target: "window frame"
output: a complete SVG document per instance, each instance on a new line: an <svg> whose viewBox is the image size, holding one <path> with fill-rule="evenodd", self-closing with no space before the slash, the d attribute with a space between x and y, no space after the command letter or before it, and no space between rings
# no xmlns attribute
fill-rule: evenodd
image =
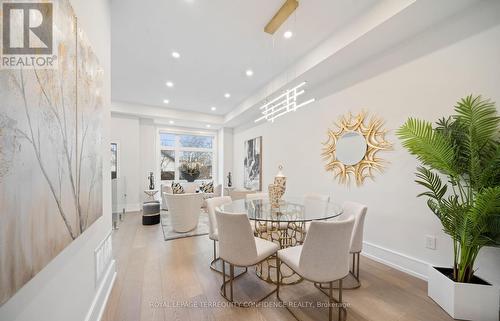
<svg viewBox="0 0 500 321"><path fill-rule="evenodd" d="M198 180L213 181L217 185L218 163L218 136L216 131L199 131L183 130L168 128L158 128L156 135L157 141L156 156L157 176L159 179L160 183L171 183L173 180L161 180L161 150L169 150L174 151L175 157L175 163L174 181L179 181L180 179L179 169L180 163L180 155L183 151L196 152L212 152L212 179L200 179ZM180 135L205 136L212 137L213 141L211 148L182 147L180 144ZM175 135L175 141L174 146L162 146L160 136L162 133Z"/></svg>
<svg viewBox="0 0 500 321"><path fill-rule="evenodd" d="M120 159L120 143L117 141L110 141L110 148L112 144L113 145L116 145L116 179L119 179L120 177L121 172L120 167L121 164ZM110 167L110 173L112 176L112 172ZM111 168L111 164L110 162L110 166ZM111 153L111 148L110 151Z"/></svg>

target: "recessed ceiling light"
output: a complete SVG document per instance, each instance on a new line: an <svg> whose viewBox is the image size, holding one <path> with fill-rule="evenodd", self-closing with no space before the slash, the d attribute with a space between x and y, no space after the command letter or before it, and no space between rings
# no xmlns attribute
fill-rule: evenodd
<svg viewBox="0 0 500 321"><path fill-rule="evenodd" d="M216 110L216 107L211 107L211 110L214 111Z"/></svg>
<svg viewBox="0 0 500 321"><path fill-rule="evenodd" d="M253 74L253 70L249 69L247 69L246 72L245 72L248 77L249 77L253 76L254 72Z"/></svg>
<svg viewBox="0 0 500 321"><path fill-rule="evenodd" d="M166 81L166 86L170 88L174 86L173 82L169 81L167 83Z"/></svg>
<svg viewBox="0 0 500 321"><path fill-rule="evenodd" d="M230 98L231 97L230 93L225 93L224 96L226 98Z"/></svg>
<svg viewBox="0 0 500 321"><path fill-rule="evenodd" d="M285 37L283 38L289 39L293 36L293 32L289 30L287 31L285 31L283 35Z"/></svg>
<svg viewBox="0 0 500 321"><path fill-rule="evenodd" d="M169 100L168 99L164 99L163 102L165 104L169 104Z"/></svg>
<svg viewBox="0 0 500 321"><path fill-rule="evenodd" d="M170 119L169 124L174 124L174 122L175 121L171 120Z"/></svg>
<svg viewBox="0 0 500 321"><path fill-rule="evenodd" d="M209 124L207 124L206 127L209 128L212 126Z"/></svg>
<svg viewBox="0 0 500 321"><path fill-rule="evenodd" d="M171 55L172 55L172 57L177 59L181 57L180 56L179 52L175 51L173 51Z"/></svg>

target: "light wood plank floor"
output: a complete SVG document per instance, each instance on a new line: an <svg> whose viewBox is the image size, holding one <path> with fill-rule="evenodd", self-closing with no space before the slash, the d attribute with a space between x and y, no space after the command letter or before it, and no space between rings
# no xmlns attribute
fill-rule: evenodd
<svg viewBox="0 0 500 321"><path fill-rule="evenodd" d="M109 299L102 321L120 321L221 320L260 320L294 320L287 310L281 307L265 307L241 308L224 306L225 300L221 298L218 291L221 281L221 276L209 269L212 253L212 243L207 236L202 236L169 241L164 241L160 225L146 227L141 225L141 216L137 213L128 213L113 237L114 255L117 261L117 278ZM426 295L427 287L425 282L386 266L362 257L361 268L362 287L356 290L344 291L344 301L350 304L348 311L348 321L398 321L415 320L430 321L453 320ZM303 282L297 285L282 287L282 296L285 301L303 302L327 302L322 294L317 291L311 283ZM236 281L235 294L242 300L248 300L250 296L257 297L271 287L257 278L251 269L247 274ZM328 314L324 307L295 310L302 320L328 320ZM264 302L270 305L278 305L274 294Z"/></svg>

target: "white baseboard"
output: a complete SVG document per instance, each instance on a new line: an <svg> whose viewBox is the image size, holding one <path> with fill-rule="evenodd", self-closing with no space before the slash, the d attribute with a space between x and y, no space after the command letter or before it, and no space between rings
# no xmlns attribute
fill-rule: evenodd
<svg viewBox="0 0 500 321"><path fill-rule="evenodd" d="M383 247L378 245L367 242L363 242L364 247L363 250L362 255L381 263L421 279L427 281L427 276L429 263L421 260Z"/></svg>
<svg viewBox="0 0 500 321"><path fill-rule="evenodd" d="M107 302L115 281L116 277L116 261L113 259L110 263L107 270L97 291L93 301L87 314L84 320L87 321L100 321L104 312Z"/></svg>

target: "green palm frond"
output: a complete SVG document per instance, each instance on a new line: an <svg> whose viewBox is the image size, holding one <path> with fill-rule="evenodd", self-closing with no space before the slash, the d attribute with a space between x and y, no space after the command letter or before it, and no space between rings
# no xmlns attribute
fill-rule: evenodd
<svg viewBox="0 0 500 321"><path fill-rule="evenodd" d="M427 197L427 203L432 212L439 218L443 226L443 231L452 238L454 245L454 281L459 282L470 282L474 273L474 263L482 246L500 246L500 119L497 115L495 104L478 96L469 96L460 100L455 107L455 115L438 119L435 128L427 121L410 118L396 133L402 141L403 146L424 165L417 168L415 182L427 189L417 197ZM444 184L441 174L446 175L448 182Z"/></svg>
<svg viewBox="0 0 500 321"><path fill-rule="evenodd" d="M425 187L430 191L424 192L417 195L416 197L427 196L434 199L439 201L446 193L447 189L447 185L443 185L443 184L439 175L424 167L418 166L416 175L419 180L415 180L416 183Z"/></svg>
<svg viewBox="0 0 500 321"><path fill-rule="evenodd" d="M455 176L456 174L454 167L454 150L452 145L448 139L442 134L433 129L431 123L427 121L411 118L397 131L397 134L402 141L403 146L409 150L411 154L415 155L424 165L431 167L447 175Z"/></svg>
<svg viewBox="0 0 500 321"><path fill-rule="evenodd" d="M495 149L495 139L498 138L499 124L499 118L497 115L495 104L478 96L476 97L468 96L459 102L455 107L456 114L454 118L458 124L463 127L463 144L461 152L465 154L468 159L468 173L471 187L477 191L481 189L482 176L482 172L486 164L490 163L490 151Z"/></svg>
<svg viewBox="0 0 500 321"><path fill-rule="evenodd" d="M497 144L496 148L489 151L490 155L489 160L486 164L484 164L478 179L477 184L482 187L485 186L496 186L500 185L500 144Z"/></svg>
<svg viewBox="0 0 500 321"><path fill-rule="evenodd" d="M478 241L484 242L484 245L499 246L500 226L500 186L485 188L483 191L477 194L476 199L475 206L471 208L468 216L472 224L472 229L471 233L474 233Z"/></svg>
<svg viewBox="0 0 500 321"><path fill-rule="evenodd" d="M470 149L481 148L498 136L498 127L500 118L497 115L495 104L488 100L482 99L481 96L474 97L471 95L463 99L454 107L457 114L453 117L462 124L469 133L465 136L467 143L471 145Z"/></svg>

